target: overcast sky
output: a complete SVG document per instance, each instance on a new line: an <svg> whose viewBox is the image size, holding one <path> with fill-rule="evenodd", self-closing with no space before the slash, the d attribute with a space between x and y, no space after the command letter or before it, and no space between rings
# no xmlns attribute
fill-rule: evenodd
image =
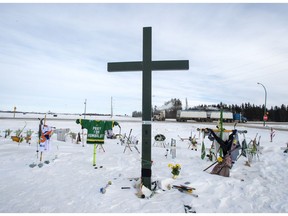
<svg viewBox="0 0 288 216"><path fill-rule="evenodd" d="M13 110L15 105L19 111L63 112L76 113L84 112L84 102L87 98L87 112L110 113L111 97L113 97L114 114L131 114L134 110L142 111L142 72L107 72L107 62L142 61L142 41L143 27L152 27L152 60L189 60L190 69L186 71L154 71L152 77L152 105L160 106L172 98L180 98L184 108L187 97L189 107L201 104L240 104L248 102L257 105L264 105L264 88L256 82L263 83L267 91L267 107L287 105L288 57L288 4L213 4L209 3L203 4L188 3L184 4L117 4L113 3L105 4L96 3L86 4L10 4L0 3L0 71L1 75L0 96L0 110Z"/></svg>

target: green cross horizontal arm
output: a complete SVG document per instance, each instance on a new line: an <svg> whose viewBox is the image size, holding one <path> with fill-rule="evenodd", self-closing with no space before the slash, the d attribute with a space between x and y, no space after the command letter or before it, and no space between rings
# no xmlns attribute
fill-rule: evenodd
<svg viewBox="0 0 288 216"><path fill-rule="evenodd" d="M173 60L169 61L152 61L151 64L151 68L152 72L154 70L160 71L158 70L185 70L189 69L189 61L187 60ZM118 62L108 63L108 72L114 72L139 71L143 71L143 62L137 61L133 62Z"/></svg>

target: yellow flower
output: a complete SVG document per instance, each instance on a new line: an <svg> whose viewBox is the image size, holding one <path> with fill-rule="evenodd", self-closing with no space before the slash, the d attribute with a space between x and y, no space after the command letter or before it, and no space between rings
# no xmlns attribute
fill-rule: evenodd
<svg viewBox="0 0 288 216"><path fill-rule="evenodd" d="M223 158L222 157L218 157L217 160L220 164L223 160Z"/></svg>
<svg viewBox="0 0 288 216"><path fill-rule="evenodd" d="M173 165L174 164L169 163L168 166L169 167L171 167L172 169Z"/></svg>
<svg viewBox="0 0 288 216"><path fill-rule="evenodd" d="M181 167L181 165L180 164L176 164L175 167L175 168L180 169Z"/></svg>

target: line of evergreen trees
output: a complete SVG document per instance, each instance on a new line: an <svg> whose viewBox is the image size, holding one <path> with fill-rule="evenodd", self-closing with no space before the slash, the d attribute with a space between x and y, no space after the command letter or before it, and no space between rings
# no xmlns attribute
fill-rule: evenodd
<svg viewBox="0 0 288 216"><path fill-rule="evenodd" d="M240 113L248 119L248 121L261 121L263 120L264 112L264 105L256 105L248 103L243 103L240 105L233 104L231 105L222 104L222 103L215 105L203 105L203 104L196 107L190 108L188 109L190 110L194 109L192 110L198 109L200 110L212 108L216 108L220 109L222 105L224 111L230 111L234 113ZM279 106L272 106L270 109L266 107L266 113L268 117L268 121L281 122L288 122L288 105L281 104L283 105ZM182 103L180 99L175 98L168 101L163 104L166 105L172 102L173 106L170 109L166 110L166 118L176 118L177 109L178 110L182 110ZM132 114L133 117L138 117L143 116L141 112L134 111ZM157 111L157 107L156 106L150 110L152 110L152 116L155 111Z"/></svg>
<svg viewBox="0 0 288 216"><path fill-rule="evenodd" d="M226 108L234 113L240 113L244 115L249 121L261 121L263 120L264 112L264 105L262 105L258 106L253 104L247 103L242 103L241 106L237 105L230 105ZM278 106L271 107L270 109L266 107L266 114L268 117L268 121L283 122L287 122L288 120L288 106L283 104L280 107Z"/></svg>

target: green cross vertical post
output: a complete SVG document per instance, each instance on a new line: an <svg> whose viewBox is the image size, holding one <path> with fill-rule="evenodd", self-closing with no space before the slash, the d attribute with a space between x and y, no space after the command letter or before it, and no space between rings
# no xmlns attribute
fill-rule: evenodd
<svg viewBox="0 0 288 216"><path fill-rule="evenodd" d="M143 57L142 61L126 62L118 62L108 63L108 72L140 71L142 71L142 162L141 173L142 183L151 190L151 178L152 174L151 167L152 163L151 156L151 117L152 99L151 101L152 93L152 70L189 70L189 60L156 61L152 61L152 27L143 27Z"/></svg>

